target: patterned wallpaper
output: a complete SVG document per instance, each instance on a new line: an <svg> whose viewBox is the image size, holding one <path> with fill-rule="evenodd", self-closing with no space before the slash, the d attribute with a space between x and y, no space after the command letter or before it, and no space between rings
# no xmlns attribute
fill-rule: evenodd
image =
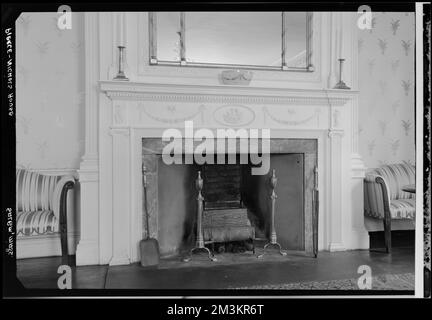
<svg viewBox="0 0 432 320"><path fill-rule="evenodd" d="M73 13L72 30L60 30L57 26L58 13L23 13L16 21L17 69L17 166L35 169L51 169L78 168L84 149L84 45L83 14ZM406 161L413 163L415 159L414 138L415 134L414 119L414 49L415 29L413 13L386 13L373 13L373 28L369 30L358 30L360 104L359 111L360 125L359 129L360 151L367 167L375 167L387 163Z"/></svg>
<svg viewBox="0 0 432 320"><path fill-rule="evenodd" d="M415 121L415 67L414 63L415 19L414 13L405 13L387 12L385 13L373 13L372 30L359 30L358 39L359 61L359 87L360 91L359 110L360 125L359 130L359 144L360 152L367 167L377 167L385 164L405 161L415 164Z"/></svg>
<svg viewBox="0 0 432 320"><path fill-rule="evenodd" d="M84 44L83 13L72 13L72 30L60 30L57 26L58 13L22 13L16 22L16 44L17 48L16 77L17 112L16 117L17 149L17 166L32 169L75 169L79 167L80 158L84 151Z"/></svg>

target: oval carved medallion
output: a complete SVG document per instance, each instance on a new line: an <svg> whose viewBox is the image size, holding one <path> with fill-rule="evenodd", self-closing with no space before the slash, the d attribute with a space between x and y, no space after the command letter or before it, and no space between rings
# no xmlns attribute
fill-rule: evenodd
<svg viewBox="0 0 432 320"><path fill-rule="evenodd" d="M218 108L213 112L213 117L215 121L222 125L226 126L239 127L248 125L252 123L255 119L255 114L253 110L248 107L241 105L226 105Z"/></svg>

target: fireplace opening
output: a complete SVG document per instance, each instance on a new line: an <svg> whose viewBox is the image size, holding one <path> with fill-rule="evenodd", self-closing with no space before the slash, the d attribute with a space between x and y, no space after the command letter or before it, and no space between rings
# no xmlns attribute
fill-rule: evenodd
<svg viewBox="0 0 432 320"><path fill-rule="evenodd" d="M252 163L243 164L237 159L236 164L174 164L166 165L160 156L157 165L158 203L158 239L162 257L174 256L185 252L194 246L196 234L197 202L196 200L198 193L195 187L195 181L200 170L203 180L204 211L203 220L204 227L213 226L213 228L206 228L205 238L214 238L219 240L208 246L217 253L225 252L240 253L253 250L253 238L270 239L270 217L271 213L270 200L271 187L269 183L270 175L251 175ZM303 153L276 153L270 155L271 169L275 169L278 180L276 188L275 224L278 241L284 249L305 251L305 210L304 206L305 194L305 159ZM235 222L236 227L229 226Z"/></svg>

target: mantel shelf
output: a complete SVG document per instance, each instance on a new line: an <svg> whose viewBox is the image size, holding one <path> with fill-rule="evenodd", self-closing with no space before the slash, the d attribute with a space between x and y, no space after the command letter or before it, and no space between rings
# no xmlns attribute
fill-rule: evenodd
<svg viewBox="0 0 432 320"><path fill-rule="evenodd" d="M100 81L100 90L113 100L144 100L167 101L217 102L230 103L262 103L308 105L329 105L329 101L332 106L341 106L358 95L358 91L350 90L324 89L289 89L260 87L217 85L166 84L123 81Z"/></svg>

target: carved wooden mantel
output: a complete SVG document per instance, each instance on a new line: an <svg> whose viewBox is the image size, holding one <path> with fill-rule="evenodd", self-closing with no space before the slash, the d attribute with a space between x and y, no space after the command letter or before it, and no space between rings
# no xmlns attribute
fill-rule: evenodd
<svg viewBox="0 0 432 320"><path fill-rule="evenodd" d="M257 71L249 86L220 85L217 77L221 70L149 66L147 39L146 13L125 13L128 19L119 19L120 13L102 13L86 13L85 39L86 43L86 150L80 169L81 194L81 238L77 251L77 264L127 264L139 260L138 244L142 237L142 191L141 174L143 138L159 138L166 128L183 128L185 120L193 120L194 128L270 128L272 138L289 139L316 139L318 147L318 162L320 214L318 242L319 250L341 250L368 247L368 238L363 223L363 186L364 166L358 151L358 117L357 67L355 14L317 13L314 47L317 59L314 73L293 73ZM116 31L120 26L126 40L126 74L131 81L111 81L116 72ZM354 90L331 90L336 80L337 70L334 63L341 53L337 45L341 38L346 43L344 56L347 60L345 80Z"/></svg>
<svg viewBox="0 0 432 320"><path fill-rule="evenodd" d="M356 137L353 122L353 116L357 107L357 92L337 90L312 90L219 86L163 84L151 83L100 81L100 90L110 101L108 108L100 109L101 117L107 119L106 126L99 129L109 134L107 150L112 170L112 193L113 251L109 264L124 264L139 260L137 246L142 234L141 226L142 216L139 178L142 138L160 138L163 130L167 128L183 128L185 120L193 120L194 128L208 128L212 130L219 128L270 128L272 138L316 139L318 143L318 172L321 178L320 183L321 196L319 243L320 249L341 250L353 247L346 239L345 229L351 233L357 231L360 238L364 237L361 226L362 219L353 219L350 189L354 178L359 179L353 173L353 163L358 160L353 148ZM359 242L364 246L364 239L357 239L357 247ZM151 236L157 237L157 232Z"/></svg>
<svg viewBox="0 0 432 320"><path fill-rule="evenodd" d="M246 103L297 105L328 105L339 106L343 105L359 92L353 90L319 89L297 89L233 86L220 85L220 86L174 84L134 82L106 81L100 81L100 88L113 100L139 100L150 101L199 102L234 103Z"/></svg>
<svg viewBox="0 0 432 320"><path fill-rule="evenodd" d="M224 86L186 85L174 85L151 83L100 81L100 88L112 102L113 126L118 127L130 126L135 127L160 127L183 126L185 120L194 120L197 127L203 126L212 128L225 127L240 127L245 126L259 128L327 129L335 132L346 130L343 125L342 117L352 113L352 109L356 107L358 92L329 89L284 89L253 87Z"/></svg>

